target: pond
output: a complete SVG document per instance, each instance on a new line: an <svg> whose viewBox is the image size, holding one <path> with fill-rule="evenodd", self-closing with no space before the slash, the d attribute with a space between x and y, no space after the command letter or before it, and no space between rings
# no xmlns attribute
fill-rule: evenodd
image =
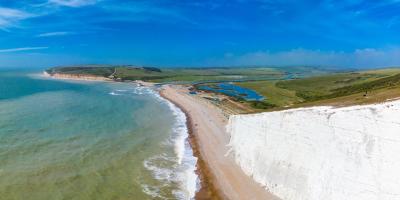
<svg viewBox="0 0 400 200"><path fill-rule="evenodd" d="M208 91L225 94L226 95L238 98L242 98L248 101L260 101L264 99L264 97L256 92L250 89L241 87L233 84L225 83L219 83L217 84L212 86L204 85L199 86L198 89Z"/></svg>

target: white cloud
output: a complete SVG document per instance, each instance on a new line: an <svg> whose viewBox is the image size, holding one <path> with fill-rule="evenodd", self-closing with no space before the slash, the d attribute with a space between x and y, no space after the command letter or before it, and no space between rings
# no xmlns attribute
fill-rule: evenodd
<svg viewBox="0 0 400 200"><path fill-rule="evenodd" d="M235 55L228 52L223 58L210 60L205 64L210 65L233 65L237 66L242 65L267 65L276 66L299 65L316 65L325 66L348 67L357 67L362 68L373 67L377 67L400 66L400 48L376 49L371 48L363 49L357 49L351 52L331 51L309 50L299 48L301 49L294 49L287 51L276 52L262 51L248 53L240 55Z"/></svg>
<svg viewBox="0 0 400 200"><path fill-rule="evenodd" d="M18 21L28 18L33 16L33 15L24 11L19 10L10 8L0 7L0 28L4 28L15 25Z"/></svg>
<svg viewBox="0 0 400 200"><path fill-rule="evenodd" d="M46 33L39 34L35 37L47 37L62 36L74 34L71 32L50 32Z"/></svg>
<svg viewBox="0 0 400 200"><path fill-rule="evenodd" d="M18 52L22 51L26 51L37 50L48 49L48 47L22 47L18 48L4 49L0 49L0 53Z"/></svg>
<svg viewBox="0 0 400 200"><path fill-rule="evenodd" d="M62 6L73 7L79 7L91 5L95 4L99 1L97 0L49 0L49 3Z"/></svg>

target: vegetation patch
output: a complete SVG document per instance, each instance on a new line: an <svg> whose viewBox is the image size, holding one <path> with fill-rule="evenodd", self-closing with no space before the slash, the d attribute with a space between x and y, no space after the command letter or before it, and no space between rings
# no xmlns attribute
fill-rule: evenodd
<svg viewBox="0 0 400 200"><path fill-rule="evenodd" d="M68 74L79 75L77 74L86 75L91 75L96 76L107 77L111 75L114 71L114 68L112 67L104 67L86 66L84 67L78 66L74 67L61 67L51 68L45 71L50 74L60 73L61 74Z"/></svg>
<svg viewBox="0 0 400 200"><path fill-rule="evenodd" d="M225 81L237 81L260 80L276 80L297 77L303 77L309 74L322 73L326 73L326 71L320 69L303 67L282 68L266 67L224 67L202 68L167 68L145 67L141 67L129 65L85 65L83 66L77 66L55 67L46 71L51 74L54 73L91 75L95 76L108 77L112 75L112 78L119 80L141 80L162 83L170 82L185 83L197 83Z"/></svg>
<svg viewBox="0 0 400 200"><path fill-rule="evenodd" d="M252 107L256 109L265 109L263 110L268 109L275 108L276 106L276 105L268 103L264 101L251 101L249 102Z"/></svg>
<svg viewBox="0 0 400 200"><path fill-rule="evenodd" d="M380 89L385 88L389 88L393 87L398 86L400 85L400 74L396 74L398 75L395 75L365 83L348 86L332 90L333 94L327 96L343 96L352 94L357 93L364 92L368 93L368 91Z"/></svg>
<svg viewBox="0 0 400 200"><path fill-rule="evenodd" d="M324 105L325 103L339 105L341 101L347 105L355 104L365 102L381 101L385 97L393 97L395 93L396 88L400 88L400 69L392 69L341 73L297 79L276 81L255 81L234 83L240 86L250 88L266 97L265 102L275 106L264 106L259 103L250 103L251 107L255 107L267 109L277 109L289 107L309 106Z"/></svg>
<svg viewBox="0 0 400 200"><path fill-rule="evenodd" d="M295 91L296 96L307 102L339 97L359 93L366 92L373 90L392 87L400 84L400 70L390 69L392 70L379 70L363 72L343 73L331 75L314 77L303 79L283 81L279 81L275 86L285 89Z"/></svg>

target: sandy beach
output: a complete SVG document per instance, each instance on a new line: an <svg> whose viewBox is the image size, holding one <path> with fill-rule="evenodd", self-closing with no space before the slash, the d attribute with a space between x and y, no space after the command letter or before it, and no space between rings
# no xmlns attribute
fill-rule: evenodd
<svg viewBox="0 0 400 200"><path fill-rule="evenodd" d="M196 95L190 95L187 87L179 85L164 85L160 91L160 95L178 106L186 115L188 119L188 128L190 132L190 142L194 152L199 159L198 164L198 171L202 184L202 188L196 195L196 199L204 199L261 200L277 200L278 198L269 192L244 173L240 167L234 161L233 155L229 154L229 143L230 137L226 130L226 126L228 122L227 114L216 106ZM95 77L59 75L51 76L44 74L47 77L59 79L94 81L110 81L111 79ZM142 81L135 81L135 83L147 87L152 86L155 84Z"/></svg>
<svg viewBox="0 0 400 200"><path fill-rule="evenodd" d="M255 199L261 199L270 200L278 198L271 194L243 172L239 166L235 162L232 156L227 154L229 150L228 144L230 138L226 131L227 118L223 115L222 111L215 106L200 98L189 94L187 88L180 86L165 85L160 93L164 97L171 101L181 108L188 116L190 128L195 150L199 155L205 166L199 166L205 168L206 173L205 175L210 187L218 193L219 198L226 199L244 199L248 200Z"/></svg>

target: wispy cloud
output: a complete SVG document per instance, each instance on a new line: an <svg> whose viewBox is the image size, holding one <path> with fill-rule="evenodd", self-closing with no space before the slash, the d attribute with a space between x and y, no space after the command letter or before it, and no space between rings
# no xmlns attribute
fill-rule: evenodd
<svg viewBox="0 0 400 200"><path fill-rule="evenodd" d="M0 7L0 28L5 28L11 26L13 26L21 20L28 18L33 16L33 15L24 11L20 10L2 7Z"/></svg>
<svg viewBox="0 0 400 200"><path fill-rule="evenodd" d="M47 33L42 33L35 36L38 37L51 37L60 36L71 35L75 33L69 32L49 32Z"/></svg>
<svg viewBox="0 0 400 200"><path fill-rule="evenodd" d="M0 49L0 53L18 52L23 51L28 51L37 50L48 49L48 47L19 47L21 48L16 48L4 49Z"/></svg>
<svg viewBox="0 0 400 200"><path fill-rule="evenodd" d="M95 4L100 0L49 0L48 3L61 6L74 7L79 7L91 5Z"/></svg>
<svg viewBox="0 0 400 200"><path fill-rule="evenodd" d="M261 51L248 53L240 55L235 55L231 53L227 53L222 59L217 59L207 62L207 64L216 65L232 65L236 66L253 65L269 65L274 66L297 65L318 65L323 66L346 67L358 67L360 68L377 67L400 66L400 48L376 49L373 48L357 49L351 52L333 51L310 50L298 48L286 51L277 52Z"/></svg>
<svg viewBox="0 0 400 200"><path fill-rule="evenodd" d="M398 13L400 6L399 0L387 0L377 1L373 0L319 1L267 0L189 0L181 1L159 0L30 0L18 1L6 0L0 6L0 48L18 47L22 44L36 46L48 46L42 42L50 37L54 39L61 39L70 34L79 34L79 36L57 41L58 47L78 45L83 41L95 50L99 48L104 49L110 59L130 60L132 56L145 60L149 57L144 55L142 48L152 53L150 64L154 60L167 65L178 61L182 65L194 62L200 62L215 57L210 64L220 63L222 65L292 65L299 64L349 66L393 65L400 62L400 50L382 49L387 46L399 46L400 19ZM100 60L105 56L99 51L88 51L84 48L54 48L49 54L62 52L90 57ZM13 49L0 49L0 52L33 51L37 47L24 47ZM17 59L22 53L2 53L2 57L10 55ZM171 56L165 57L165 48L171 49ZM115 50L122 48L128 52L122 55ZM43 53L40 51L23 53L30 54ZM148 42L153 40L156 35L158 42ZM223 57L224 52L232 53ZM7 34L1 30L12 32ZM302 46L305 49L295 49Z"/></svg>

